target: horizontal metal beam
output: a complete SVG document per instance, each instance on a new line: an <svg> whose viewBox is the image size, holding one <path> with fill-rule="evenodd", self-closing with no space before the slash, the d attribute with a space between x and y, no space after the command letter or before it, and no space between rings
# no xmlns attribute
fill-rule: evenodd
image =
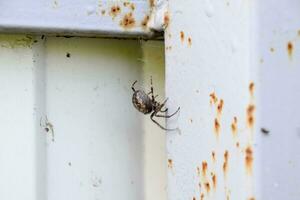
<svg viewBox="0 0 300 200"><path fill-rule="evenodd" d="M29 0L25 0L21 1L17 0L1 1L0 6L1 11L0 16L0 33L19 33L42 34L69 35L92 36L117 36L128 37L152 37L156 34L147 27L153 5L152 1L144 0L119 1L115 0L111 1L107 0L88 0L84 1L80 0L45 0L41 1Z"/></svg>

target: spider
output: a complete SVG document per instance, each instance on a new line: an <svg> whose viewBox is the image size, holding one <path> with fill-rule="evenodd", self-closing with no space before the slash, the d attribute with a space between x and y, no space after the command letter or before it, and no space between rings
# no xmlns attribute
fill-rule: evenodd
<svg viewBox="0 0 300 200"><path fill-rule="evenodd" d="M162 110L166 103L168 99L168 98L162 103L157 102L155 99L158 95L154 96L153 89L152 80L152 76L151 79L151 90L147 95L144 91L140 90L135 90L134 86L137 82L137 80L133 83L131 87L133 91L132 102L134 106L138 111L143 113L144 114L149 114L151 113L150 117L153 122L158 125L161 129L169 131L177 130L175 129L168 129L164 127L160 124L154 119L152 118L156 117L169 118L175 115L180 109L180 107L172 114L171 115L163 114L159 114L161 111L161 113L165 113L168 111L168 107L163 110Z"/></svg>

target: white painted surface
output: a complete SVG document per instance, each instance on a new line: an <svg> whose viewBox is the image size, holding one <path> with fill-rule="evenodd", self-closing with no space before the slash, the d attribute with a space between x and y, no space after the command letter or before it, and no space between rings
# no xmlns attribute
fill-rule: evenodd
<svg viewBox="0 0 300 200"><path fill-rule="evenodd" d="M168 184L168 199L230 199L299 199L299 193L299 119L299 109L297 105L300 95L299 67L300 62L299 51L299 1L290 0L275 4L274 1L196 1L189 0L183 1L169 1L171 20L165 35L166 55L166 95L172 100L168 106L174 109L180 104L181 114L178 120L168 120L168 126L179 125L180 133L167 135L168 158L173 160L173 167L169 169ZM224 152L228 150L228 173L224 173ZM236 136L231 130L234 116L237 116L237 129ZM220 127L219 136L215 134L214 125L215 118L219 121ZM210 96L214 92L218 98L217 104L210 104ZM217 109L221 99L225 100L221 115ZM208 167L205 175L202 169L202 162L207 162ZM287 49L289 41L294 48L289 56ZM254 127L249 126L249 120L252 115L254 120ZM216 175L217 184L214 189L212 175ZM261 128L269 130L269 134L262 133ZM215 151L216 161L212 160L212 151ZM247 165L246 160L250 161L254 159L252 165ZM248 89L253 82L253 93ZM181 30L185 37L181 40ZM205 187L208 182L210 190ZM251 105L255 106L251 112Z"/></svg>
<svg viewBox="0 0 300 200"><path fill-rule="evenodd" d="M166 168L164 132L149 121L149 117L143 115L135 110L131 102L131 83L137 79L141 84L153 74L155 88L162 97L163 69L163 50L161 42L154 42L146 43L143 47L139 41L127 40L64 38L37 38L37 43L31 43L35 40L24 36L1 36L1 54L6 57L1 60L1 96L2 118L1 132L0 159L2 164L0 168L0 198L13 200L22 198L26 200L41 199L55 200L76 199L126 199L131 200L138 199L165 199ZM150 70L152 64L157 66Z"/></svg>
<svg viewBox="0 0 300 200"><path fill-rule="evenodd" d="M18 32L25 33L49 34L72 35L97 36L101 35L110 36L130 36L145 37L153 34L145 27L141 24L146 16L150 14L151 11L149 1L145 0L118 1L102 0L46 0L41 1L29 0L25 0L21 1L17 0L11 0L9 1L3 1L0 3L0 7L2 11L0 14L0 31L5 32L14 33ZM127 13L132 13L132 19L135 21L129 26L119 25ZM113 7L119 7L119 11L112 12Z"/></svg>

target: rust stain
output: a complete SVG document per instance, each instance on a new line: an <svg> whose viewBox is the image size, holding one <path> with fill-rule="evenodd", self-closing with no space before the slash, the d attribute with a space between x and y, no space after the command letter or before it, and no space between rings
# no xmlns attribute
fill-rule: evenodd
<svg viewBox="0 0 300 200"><path fill-rule="evenodd" d="M202 164L202 172L203 176L206 176L207 169L208 165L207 162L203 161Z"/></svg>
<svg viewBox="0 0 300 200"><path fill-rule="evenodd" d="M114 6L112 6L110 10L109 15L113 17L111 18L115 18L119 13L120 15L121 10L120 6L116 5Z"/></svg>
<svg viewBox="0 0 300 200"><path fill-rule="evenodd" d="M206 182L205 184L205 188L208 194L210 191L210 186L209 182Z"/></svg>
<svg viewBox="0 0 300 200"><path fill-rule="evenodd" d="M250 104L247 108L247 122L249 127L252 128L253 128L254 122L254 116L255 106L252 104Z"/></svg>
<svg viewBox="0 0 300 200"><path fill-rule="evenodd" d="M233 121L231 125L231 129L234 136L235 135L237 134L237 117L235 117L234 116Z"/></svg>
<svg viewBox="0 0 300 200"><path fill-rule="evenodd" d="M203 192L200 196L200 200L204 200L204 195Z"/></svg>
<svg viewBox="0 0 300 200"><path fill-rule="evenodd" d="M276 50L272 47L271 46L270 50L272 53Z"/></svg>
<svg viewBox="0 0 300 200"><path fill-rule="evenodd" d="M180 36L181 42L185 42L184 41L185 36L183 31L180 31Z"/></svg>
<svg viewBox="0 0 300 200"><path fill-rule="evenodd" d="M217 178L215 174L212 175L212 180L214 189L216 189L217 182Z"/></svg>
<svg viewBox="0 0 300 200"><path fill-rule="evenodd" d="M300 30L298 30L298 36L300 36Z"/></svg>
<svg viewBox="0 0 300 200"><path fill-rule="evenodd" d="M215 153L215 151L212 151L212 159L215 163L216 160Z"/></svg>
<svg viewBox="0 0 300 200"><path fill-rule="evenodd" d="M101 14L104 15L105 15L106 11L105 10L101 10Z"/></svg>
<svg viewBox="0 0 300 200"><path fill-rule="evenodd" d="M292 58L293 50L293 45L291 41L289 41L287 45L287 49L289 57L290 57L290 60Z"/></svg>
<svg viewBox="0 0 300 200"><path fill-rule="evenodd" d="M173 167L173 160L172 159L168 159L168 168L172 169Z"/></svg>
<svg viewBox="0 0 300 200"><path fill-rule="evenodd" d="M239 142L236 142L236 146L238 149L240 145Z"/></svg>
<svg viewBox="0 0 300 200"><path fill-rule="evenodd" d="M168 27L168 26L170 22L170 17L169 12L165 12L164 15L164 26L167 27Z"/></svg>
<svg viewBox="0 0 300 200"><path fill-rule="evenodd" d="M215 93L214 92L209 95L210 97L210 103L212 106L213 103L216 104L218 100L218 99Z"/></svg>
<svg viewBox="0 0 300 200"><path fill-rule="evenodd" d="M149 3L150 7L154 7L155 5L155 0L149 0Z"/></svg>
<svg viewBox="0 0 300 200"><path fill-rule="evenodd" d="M191 46L192 45L192 41L191 37L188 37L188 45Z"/></svg>
<svg viewBox="0 0 300 200"><path fill-rule="evenodd" d="M252 168L253 160L254 159L253 156L253 151L251 147L249 146L248 146L245 151L245 161L247 172L250 173L252 172Z"/></svg>
<svg viewBox="0 0 300 200"><path fill-rule="evenodd" d="M252 98L254 95L254 91L255 87L254 82L250 82L249 87L249 91Z"/></svg>
<svg viewBox="0 0 300 200"><path fill-rule="evenodd" d="M224 103L223 99L220 99L219 103L217 107L218 114L220 115L222 112Z"/></svg>
<svg viewBox="0 0 300 200"><path fill-rule="evenodd" d="M255 198L253 197L251 197L247 200L255 200Z"/></svg>
<svg viewBox="0 0 300 200"><path fill-rule="evenodd" d="M126 14L125 14L123 18L120 22L120 26L121 26L126 29L133 28L135 25L135 20L132 13L131 12Z"/></svg>
<svg viewBox="0 0 300 200"><path fill-rule="evenodd" d="M196 197L193 197L193 200L196 200Z"/></svg>
<svg viewBox="0 0 300 200"><path fill-rule="evenodd" d="M134 3L131 3L130 7L133 12L135 10L135 6Z"/></svg>
<svg viewBox="0 0 300 200"><path fill-rule="evenodd" d="M214 129L216 134L218 135L220 131L220 124L218 119L216 118L215 117L214 124Z"/></svg>
<svg viewBox="0 0 300 200"><path fill-rule="evenodd" d="M224 157L223 170L225 176L228 170L228 162L229 154L227 150L226 150L224 154Z"/></svg>
<svg viewBox="0 0 300 200"><path fill-rule="evenodd" d="M141 25L144 29L147 28L148 20L149 22L150 16L148 15L146 15L143 20L142 19Z"/></svg>

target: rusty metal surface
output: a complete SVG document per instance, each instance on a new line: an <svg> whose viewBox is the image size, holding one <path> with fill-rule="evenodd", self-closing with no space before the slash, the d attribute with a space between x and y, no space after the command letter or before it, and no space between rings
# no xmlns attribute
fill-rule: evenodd
<svg viewBox="0 0 300 200"><path fill-rule="evenodd" d="M152 37L156 34L149 29L148 25L152 9L155 5L152 1L144 0L119 1L101 0L89 0L85 1L79 0L46 0L42 1L28 0L20 1L18 0L2 1L0 7L2 11L0 14L0 33L24 33L64 35L97 36L120 37Z"/></svg>
<svg viewBox="0 0 300 200"><path fill-rule="evenodd" d="M183 1L176 0L169 2L170 21L165 33L166 63L166 96L170 98L169 107L175 109L177 105L181 106L180 118L167 121L171 127L178 125L180 130L176 133L168 132L167 141L169 174L168 189L169 200L190 199L196 200L217 199L238 199L243 200L266 199L299 199L300 176L298 172L300 159L299 154L299 117L300 109L296 106L300 99L300 88L299 69L300 63L299 44L300 40L299 1L290 0L274 4L272 0L264 1L197 1L189 0Z"/></svg>

